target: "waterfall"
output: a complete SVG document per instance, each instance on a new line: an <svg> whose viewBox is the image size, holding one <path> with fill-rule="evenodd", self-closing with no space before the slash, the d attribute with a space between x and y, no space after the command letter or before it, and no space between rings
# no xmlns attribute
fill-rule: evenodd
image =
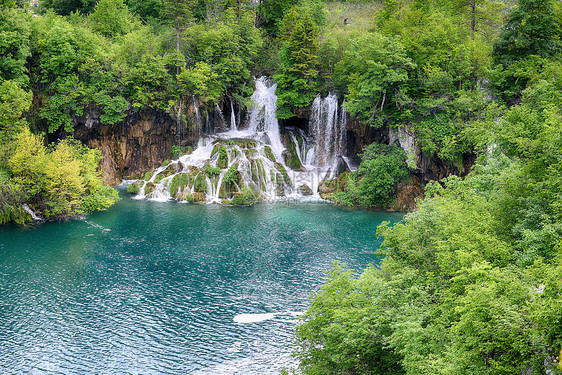
<svg viewBox="0 0 562 375"><path fill-rule="evenodd" d="M278 96L274 93L278 85L270 79L265 77L260 77L256 82L256 88L251 98L253 107L249 114L248 129L249 132L255 134L263 133L267 138L271 145L272 150L275 156L280 159L284 148L281 141L279 129L279 124L275 114L277 109L276 101Z"/></svg>
<svg viewBox="0 0 562 375"><path fill-rule="evenodd" d="M397 141L401 148L405 151L407 158L407 163L409 167L416 168L415 158L416 160L417 148L416 141L414 135L414 131L406 126L404 126L397 129L389 129L389 144L392 145Z"/></svg>
<svg viewBox="0 0 562 375"><path fill-rule="evenodd" d="M203 123L202 118L200 113L199 104L195 97L192 98L193 101L193 105L195 113L195 124L199 137L201 136L202 126L203 128Z"/></svg>
<svg viewBox="0 0 562 375"><path fill-rule="evenodd" d="M42 221L43 219L37 216L33 210L31 210L31 209L27 204L23 204L22 206L25 211L30 214L31 218L35 221Z"/></svg>
<svg viewBox="0 0 562 375"><path fill-rule="evenodd" d="M344 109L339 107L337 95L329 94L326 98L322 99L319 95L313 102L310 123L310 131L316 141L315 154L315 163L318 167L332 170L330 174L331 178L335 177L338 162L338 158L345 155L345 144L346 114Z"/></svg>
<svg viewBox="0 0 562 375"><path fill-rule="evenodd" d="M236 131L237 130L236 117L234 109L233 103L231 100L231 126L230 130L232 131Z"/></svg>
<svg viewBox="0 0 562 375"><path fill-rule="evenodd" d="M313 104L309 135L299 128L285 128L282 139L278 120L275 115L277 108L276 83L271 79L264 77L257 79L245 123L237 122L234 105L231 101L230 127L226 131L213 134L207 124L207 134L200 137L197 147L191 154L184 155L160 167L142 180L138 180L138 199L145 198L160 201L174 199L181 201L216 203L229 201L244 191L254 191L263 199L274 201L290 198L302 199L306 196L310 199L320 199L317 186L326 179L336 177L340 160L345 151L345 136L346 114L339 106L336 95L330 95L324 99L317 97ZM224 117L217 106L214 118L225 126ZM200 123L199 107L194 102L196 124Z"/></svg>

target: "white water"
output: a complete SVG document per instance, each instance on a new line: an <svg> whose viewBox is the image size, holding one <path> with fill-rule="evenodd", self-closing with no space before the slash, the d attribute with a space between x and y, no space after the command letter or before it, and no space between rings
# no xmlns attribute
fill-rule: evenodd
<svg viewBox="0 0 562 375"><path fill-rule="evenodd" d="M34 211L33 212L27 204L23 204L22 206L25 211L28 212L34 221L42 221L43 219L37 216Z"/></svg>
<svg viewBox="0 0 562 375"><path fill-rule="evenodd" d="M340 109L336 95L330 95L323 99L319 97L313 102L309 136L302 129L286 129L285 146L282 140L279 123L275 115L277 97L275 93L277 86L271 79L263 77L256 80L256 87L251 99L253 104L249 109L245 127L237 123L233 105L231 104L231 116L229 131L201 137L197 147L190 155L184 155L165 166L158 168L147 182L140 181L142 185L137 198L147 198L157 201L165 201L175 198L181 201L191 195L198 201L217 203L231 199L244 188L249 188L259 193L262 199L273 201L286 199L313 200L321 199L318 193L318 187L322 181L337 177L338 166L348 161L344 157L346 116L344 111ZM291 170L285 161L287 142L291 143L302 168ZM179 174L184 174L188 182L175 191L170 191L173 178ZM230 169L237 172L233 182L231 170L230 181L225 181ZM217 118L224 123L224 117L217 106ZM197 105L195 109L196 121L201 121Z"/></svg>
<svg viewBox="0 0 562 375"><path fill-rule="evenodd" d="M413 131L407 127L401 127L397 129L389 129L389 145L393 145L397 140L401 148L405 151L407 158L407 164L412 168L416 167L415 161L417 153L417 149L416 142Z"/></svg>
<svg viewBox="0 0 562 375"><path fill-rule="evenodd" d="M342 104L341 108L338 104L338 99L336 95L330 94L325 98L317 97L314 101L312 107L312 115L310 123L311 132L316 142L315 157L314 164L326 170L325 179L331 179L337 176L338 163L343 162L347 164L347 159L342 159L345 155L345 147L346 113Z"/></svg>

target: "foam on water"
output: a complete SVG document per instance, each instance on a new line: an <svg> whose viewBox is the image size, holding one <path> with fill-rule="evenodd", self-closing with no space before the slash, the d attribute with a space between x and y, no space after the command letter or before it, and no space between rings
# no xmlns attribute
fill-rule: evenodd
<svg viewBox="0 0 562 375"><path fill-rule="evenodd" d="M236 315L233 319L234 322L239 323L255 323L262 322L268 320L274 319L277 315L280 315L277 313L262 313L260 314L242 314Z"/></svg>

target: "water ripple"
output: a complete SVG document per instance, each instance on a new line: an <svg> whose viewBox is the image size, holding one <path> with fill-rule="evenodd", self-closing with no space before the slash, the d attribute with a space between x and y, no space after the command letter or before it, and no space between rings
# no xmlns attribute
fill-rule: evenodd
<svg viewBox="0 0 562 375"><path fill-rule="evenodd" d="M379 245L373 233L382 220L400 218L369 212L351 212L324 205L264 205L248 209L156 203L123 199L114 210L90 216L87 220L57 224L48 223L31 230L14 227L0 229L0 373L59 374L107 373L116 374L278 374L281 368L295 366L290 354L297 317L309 304L308 296L324 279L323 270L329 267L334 259L345 260L351 267L362 268L378 259L371 253Z"/></svg>

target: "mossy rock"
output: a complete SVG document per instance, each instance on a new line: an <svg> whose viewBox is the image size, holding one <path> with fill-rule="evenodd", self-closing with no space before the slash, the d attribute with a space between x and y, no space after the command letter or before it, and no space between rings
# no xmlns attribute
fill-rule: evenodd
<svg viewBox="0 0 562 375"><path fill-rule="evenodd" d="M195 199L194 195L190 194L186 194L183 198L183 200L188 202L192 203L196 200Z"/></svg>
<svg viewBox="0 0 562 375"><path fill-rule="evenodd" d="M275 155L274 155L270 146L265 146L264 151L266 157L270 160L275 163L276 162Z"/></svg>
<svg viewBox="0 0 562 375"><path fill-rule="evenodd" d="M207 184L206 183L206 175L203 173L199 173L195 179L193 190L198 193L206 193Z"/></svg>
<svg viewBox="0 0 562 375"><path fill-rule="evenodd" d="M228 155L226 147L222 146L224 147L220 147L219 152L219 157L217 163L217 167L221 169L226 169L228 165L229 160L228 159Z"/></svg>
<svg viewBox="0 0 562 375"><path fill-rule="evenodd" d="M171 182L170 185L169 190L172 195L174 195L178 193L178 191L183 191L185 188L189 183L190 179L190 175L186 173L179 173L173 177Z"/></svg>
<svg viewBox="0 0 562 375"><path fill-rule="evenodd" d="M212 178L221 174L221 169L220 168L216 168L206 165L205 167L204 165L204 170L207 177Z"/></svg>
<svg viewBox="0 0 562 375"><path fill-rule="evenodd" d="M300 150L301 149L302 151L304 141L302 136L298 133L296 133L294 134L296 139L297 139L297 142Z"/></svg>
<svg viewBox="0 0 562 375"><path fill-rule="evenodd" d="M220 150L222 146L222 144L220 143L216 143L213 147L213 149L211 153L211 158L215 156Z"/></svg>
<svg viewBox="0 0 562 375"><path fill-rule="evenodd" d="M278 196L285 196L284 182L283 177L279 174L275 174L275 178L276 194Z"/></svg>
<svg viewBox="0 0 562 375"><path fill-rule="evenodd" d="M128 193L133 194L138 194L140 190L140 185L138 181L135 181L128 186L127 191Z"/></svg>
<svg viewBox="0 0 562 375"><path fill-rule="evenodd" d="M258 172L258 175L260 187L262 187L262 189L265 189L266 183L265 168L264 170L263 161L261 160L256 160L256 164Z"/></svg>
<svg viewBox="0 0 562 375"><path fill-rule="evenodd" d="M154 191L156 186L155 184L151 182L146 182L144 190L145 196L147 196L151 195Z"/></svg>
<svg viewBox="0 0 562 375"><path fill-rule="evenodd" d="M226 184L222 184L220 188L219 189L219 193L218 195L220 199L226 199L229 197L230 193L230 188L229 190L226 186Z"/></svg>
<svg viewBox="0 0 562 375"><path fill-rule="evenodd" d="M292 183L290 177L289 177L285 168L282 164L278 163L275 163L276 168L278 169L282 176L284 181L287 185L291 185Z"/></svg>
<svg viewBox="0 0 562 375"><path fill-rule="evenodd" d="M257 146L257 142L252 140L244 139L237 139L233 140L230 140L226 143L231 146L236 145L244 149L249 149L256 148Z"/></svg>
<svg viewBox="0 0 562 375"><path fill-rule="evenodd" d="M195 192L190 195L193 197L193 202L206 202L206 197L205 193L197 192Z"/></svg>
<svg viewBox="0 0 562 375"><path fill-rule="evenodd" d="M283 156L286 164L290 169L295 170L301 170L304 168L303 167L296 151L295 144L291 141L289 148L283 152Z"/></svg>
<svg viewBox="0 0 562 375"><path fill-rule="evenodd" d="M228 169L223 178L223 182L228 185L233 185L236 183L240 183L241 177L240 172L236 169L238 168L238 164L234 164Z"/></svg>
<svg viewBox="0 0 562 375"><path fill-rule="evenodd" d="M260 198L258 192L253 189L249 188L244 188L241 192L234 194L233 199L229 203L233 205L244 206L251 206L259 202Z"/></svg>
<svg viewBox="0 0 562 375"><path fill-rule="evenodd" d="M156 176L154 179L154 183L158 184L159 183L166 177L163 173L161 173L157 175Z"/></svg>
<svg viewBox="0 0 562 375"><path fill-rule="evenodd" d="M154 171L150 171L146 172L143 179L146 181L149 181L152 177L154 173Z"/></svg>
<svg viewBox="0 0 562 375"><path fill-rule="evenodd" d="M309 196L313 195L313 191L312 190L309 186L305 184L305 185L300 186L298 189L299 193L303 195L304 196Z"/></svg>
<svg viewBox="0 0 562 375"><path fill-rule="evenodd" d="M347 171L340 174L337 179L337 183L335 187L336 192L340 192L347 191L348 189L348 177L350 172L348 171Z"/></svg>
<svg viewBox="0 0 562 375"><path fill-rule="evenodd" d="M168 166L171 162L172 161L168 159L166 160L162 163L162 167Z"/></svg>
<svg viewBox="0 0 562 375"><path fill-rule="evenodd" d="M332 194L336 192L335 186L337 185L337 180L326 180L328 181L324 181L319 185L318 190L321 196L323 196L328 194Z"/></svg>
<svg viewBox="0 0 562 375"><path fill-rule="evenodd" d="M257 155L257 151L254 149L247 149L243 151L248 159L252 159L256 157Z"/></svg>
<svg viewBox="0 0 562 375"><path fill-rule="evenodd" d="M236 160L235 159L240 157L241 155L241 151L238 149L232 149L231 152L231 156L232 160Z"/></svg>
<svg viewBox="0 0 562 375"><path fill-rule="evenodd" d="M250 164L250 175L252 180L255 184L259 184L259 172L257 164L255 160L252 160Z"/></svg>
<svg viewBox="0 0 562 375"><path fill-rule="evenodd" d="M165 178L177 173L178 169L178 164L169 164L167 168L156 176L154 180L155 183L159 183Z"/></svg>

